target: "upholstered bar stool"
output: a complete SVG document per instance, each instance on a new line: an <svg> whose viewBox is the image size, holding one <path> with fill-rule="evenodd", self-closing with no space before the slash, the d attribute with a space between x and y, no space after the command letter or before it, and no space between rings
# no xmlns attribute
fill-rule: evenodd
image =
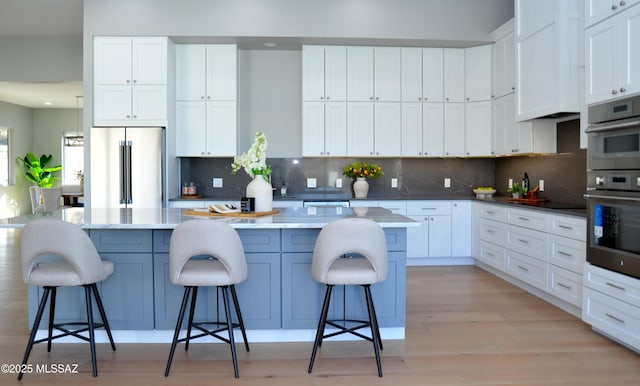
<svg viewBox="0 0 640 386"><path fill-rule="evenodd" d="M81 228L76 225L56 219L45 218L30 221L22 230L21 252L24 283L43 287L44 291L36 315L24 356L22 364L26 364L34 344L47 342L47 351L51 351L52 340L70 335L89 342L94 377L98 375L96 359L94 329L104 327L107 333L112 349L116 349L108 322L96 283L105 279L114 272L114 266L112 262L101 259L91 239ZM57 287L82 286L85 294L87 322L54 323ZM46 304L49 303L49 315L48 334L46 338L35 339ZM92 296L94 299L102 321L96 324L93 317ZM38 261L38 257L55 255L62 259L51 261ZM54 329L62 332L53 336ZM22 378L23 373L19 373L18 379ZM88 331L88 336L80 334Z"/></svg>
<svg viewBox="0 0 640 386"><path fill-rule="evenodd" d="M188 350L190 340L206 336L212 336L230 345L235 376L239 377L237 358L233 332L234 328L240 327L247 352L249 347L242 317L234 285L246 280L248 273L242 242L236 230L226 223L214 220L189 220L180 224L173 230L170 241L169 270L170 279L173 284L184 286L184 294L165 371L165 377L169 374L175 350L178 343L185 342L185 350ZM198 287L215 286L222 292L226 321L193 322ZM180 339L179 338L189 298L191 299L186 336ZM230 304L231 296L238 322L233 323ZM192 328L198 329L201 333L191 336ZM228 337L219 334L227 330ZM206 326L215 326L219 328L210 329Z"/></svg>
<svg viewBox="0 0 640 386"><path fill-rule="evenodd" d="M321 231L316 241L312 259L312 275L315 280L326 285L326 290L311 357L308 372L312 372L313 367L318 348L322 345L323 339L345 333L349 333L372 342L378 370L378 376L383 377L380 356L382 345L375 309L370 289L371 285L386 280L388 268L388 259L386 239L382 228L372 220L361 218L346 218L329 223ZM343 319L327 320L332 291L335 285L358 285L363 287L368 314L368 320L349 319L345 314ZM370 326L371 337L361 334L357 330ZM325 335L325 329L328 324L339 331Z"/></svg>

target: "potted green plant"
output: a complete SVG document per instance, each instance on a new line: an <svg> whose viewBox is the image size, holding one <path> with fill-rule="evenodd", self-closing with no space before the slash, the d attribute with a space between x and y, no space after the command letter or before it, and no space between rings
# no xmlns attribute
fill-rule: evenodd
<svg viewBox="0 0 640 386"><path fill-rule="evenodd" d="M512 197L516 199L520 198L520 197L523 192L523 190L518 182L514 182L511 189L507 190L512 193Z"/></svg>
<svg viewBox="0 0 640 386"><path fill-rule="evenodd" d="M52 155L42 155L38 158L32 152L27 152L24 157L18 157L17 160L25 166L25 171L24 178L41 188L51 188L56 180L60 179L53 174L63 169L61 165L51 166L47 166L52 160Z"/></svg>

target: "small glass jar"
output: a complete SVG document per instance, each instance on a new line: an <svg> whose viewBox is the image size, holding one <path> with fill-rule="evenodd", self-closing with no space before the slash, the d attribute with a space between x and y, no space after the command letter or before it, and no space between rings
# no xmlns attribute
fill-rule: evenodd
<svg viewBox="0 0 640 386"><path fill-rule="evenodd" d="M194 183L194 182L190 182L188 188L188 195L196 195L196 187Z"/></svg>

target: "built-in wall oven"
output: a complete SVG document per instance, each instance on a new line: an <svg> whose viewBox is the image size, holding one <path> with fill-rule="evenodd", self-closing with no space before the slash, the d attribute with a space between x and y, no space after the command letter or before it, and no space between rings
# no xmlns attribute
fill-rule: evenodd
<svg viewBox="0 0 640 386"><path fill-rule="evenodd" d="M592 264L640 279L640 95L626 99L589 107L589 116L587 160L587 191L585 195L588 213L588 233L587 260Z"/></svg>

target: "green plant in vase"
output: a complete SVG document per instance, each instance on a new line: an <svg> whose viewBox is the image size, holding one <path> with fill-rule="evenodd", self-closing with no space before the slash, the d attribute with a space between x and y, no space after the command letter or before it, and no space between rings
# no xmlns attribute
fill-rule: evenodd
<svg viewBox="0 0 640 386"><path fill-rule="evenodd" d="M44 154L37 158L32 152L27 152L24 157L18 157L17 160L24 165L25 169L24 178L41 188L49 188L53 187L55 181L61 179L54 175L54 173L62 170L62 165L51 166L47 166L52 160L53 156Z"/></svg>

